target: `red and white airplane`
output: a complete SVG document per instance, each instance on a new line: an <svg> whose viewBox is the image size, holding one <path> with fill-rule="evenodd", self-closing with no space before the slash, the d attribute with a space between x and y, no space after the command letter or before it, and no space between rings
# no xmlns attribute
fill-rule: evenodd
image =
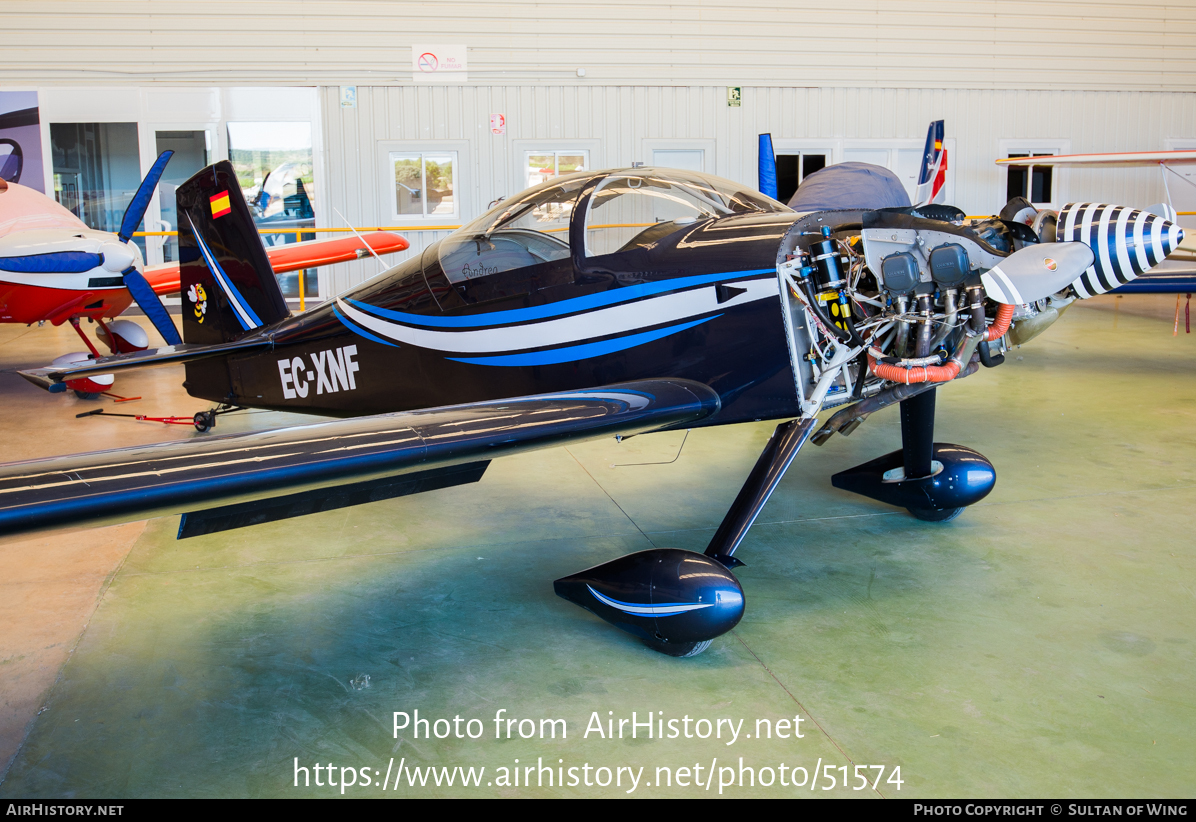
<svg viewBox="0 0 1196 822"><path fill-rule="evenodd" d="M180 292L179 262L146 267L139 248L130 241L141 220L172 152L164 152L145 177L125 213L118 233L90 229L69 210L34 189L0 179L0 323L71 323L89 350L65 355L54 361L57 365L102 356L79 324L85 318L98 324L97 338L116 355L149 348L148 336L138 324L125 320L112 321L136 301L169 346L181 343L178 331L159 297ZM390 232L373 232L363 236L280 245L266 249L275 274L408 249L408 240ZM67 385L81 396L107 392L113 384L112 375L98 375Z"/></svg>

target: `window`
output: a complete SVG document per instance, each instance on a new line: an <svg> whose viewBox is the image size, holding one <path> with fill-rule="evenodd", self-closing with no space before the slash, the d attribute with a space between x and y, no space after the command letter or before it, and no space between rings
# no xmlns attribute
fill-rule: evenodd
<svg viewBox="0 0 1196 822"><path fill-rule="evenodd" d="M648 171L642 173L619 173L608 176L594 189L585 218L585 252L588 257L642 249L651 249L659 242L692 224L728 215L751 212L788 211L775 202L747 188L729 187L727 181L685 171Z"/></svg>
<svg viewBox="0 0 1196 822"><path fill-rule="evenodd" d="M256 225L261 229L278 229L277 233L262 233L263 243L269 246L315 239L315 234L294 231L315 227L315 204L318 196L314 186L314 170L311 122L227 122L229 157ZM284 296L299 297L297 272L277 276ZM305 294L318 293L317 276L314 268L303 271Z"/></svg>
<svg viewBox="0 0 1196 822"><path fill-rule="evenodd" d="M442 241L439 248L439 259L446 276L455 283L517 269L528 268L546 263L567 262L570 256L569 233L570 219L579 194L589 179L585 177L554 184L546 184L498 204L483 215Z"/></svg>
<svg viewBox="0 0 1196 822"><path fill-rule="evenodd" d="M705 164L705 151L701 149L652 149L651 166L673 168L703 173Z"/></svg>
<svg viewBox="0 0 1196 822"><path fill-rule="evenodd" d="M805 178L826 166L830 158L829 153L824 150L778 154L776 158L778 185L778 200L783 203L787 203Z"/></svg>
<svg viewBox="0 0 1196 822"><path fill-rule="evenodd" d="M558 176L589 169L589 152L585 150L574 150L554 151L547 150L543 151L524 151L525 186L531 187Z"/></svg>
<svg viewBox="0 0 1196 822"><path fill-rule="evenodd" d="M125 211L141 182L139 147L136 122L122 123L50 123L50 130L55 200L82 220L89 228L112 232L118 231ZM135 242L145 254L144 238L136 238Z"/></svg>
<svg viewBox="0 0 1196 822"><path fill-rule="evenodd" d="M1053 202L1053 166L1031 166L1029 167L1007 167L1006 202L1016 197L1022 197L1035 204L1044 204ZM1018 158L1044 156L1051 156L1056 152L1034 152L1032 153L1009 153L1008 158Z"/></svg>
<svg viewBox="0 0 1196 822"><path fill-rule="evenodd" d="M160 153L171 149L174 153L159 183L161 229L165 231L178 231L178 224L176 202L176 189L184 182L211 162L211 132L203 129L190 130L155 130L156 151ZM174 236L163 238L163 262L178 261L178 239Z"/></svg>
<svg viewBox="0 0 1196 822"><path fill-rule="evenodd" d="M992 192L1002 206L1014 197L1023 197L1037 207L1056 207L1055 204L1067 201L1067 169L1036 165L1025 167L1005 167L1006 176L1003 190ZM1019 158L1047 156L1071 153L1070 141L1063 139L1003 139L998 141L997 157Z"/></svg>
<svg viewBox="0 0 1196 822"><path fill-rule="evenodd" d="M390 152L388 156L393 172L394 198L394 214L399 217L426 217L449 218L458 216L460 212L455 194L456 187L457 152Z"/></svg>

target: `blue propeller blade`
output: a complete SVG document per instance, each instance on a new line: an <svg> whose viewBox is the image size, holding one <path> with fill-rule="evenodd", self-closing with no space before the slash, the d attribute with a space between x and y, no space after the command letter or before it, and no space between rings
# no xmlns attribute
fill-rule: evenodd
<svg viewBox="0 0 1196 822"><path fill-rule="evenodd" d="M161 153L140 185L124 214L118 235L123 242L128 242L141 223L150 201L167 164L174 152L169 150Z"/></svg>
<svg viewBox="0 0 1196 822"><path fill-rule="evenodd" d="M182 341L179 334L165 307L144 276L134 268L130 268L123 272L124 283L141 309L142 309L168 345L179 345Z"/></svg>
<svg viewBox="0 0 1196 822"><path fill-rule="evenodd" d="M13 257L0 257L0 270L19 273L77 273L86 272L103 264L103 254L78 251L64 251Z"/></svg>

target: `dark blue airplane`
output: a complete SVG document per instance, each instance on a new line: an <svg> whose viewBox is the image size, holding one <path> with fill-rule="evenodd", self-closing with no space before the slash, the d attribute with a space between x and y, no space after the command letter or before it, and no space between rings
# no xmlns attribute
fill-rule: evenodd
<svg viewBox="0 0 1196 822"><path fill-rule="evenodd" d="M306 314L290 316L229 163L206 168L178 189L184 344L23 375L53 392L85 374L165 363L185 362L187 392L221 405L196 417L201 430L226 409L252 407L346 417L307 426L62 457L0 467L0 533L181 513L180 538L477 481L494 457L583 439L766 420L781 421L704 554L673 549L645 550L556 581L556 592L669 655L696 655L741 619L746 600L734 573L736 549L801 446L852 430L880 407L901 403L902 449L833 476L833 483L933 521L948 520L992 490L996 470L982 455L966 447L933 442L935 387L999 362L1009 328L1040 329L1082 280L1129 280L1161 260L1183 237L1178 227L1152 214L1096 204L1068 205L1039 233L1012 221L965 222L960 210L940 205L792 209L741 185L708 175L654 168L582 172L554 179L513 197L407 261ZM841 174L846 191L852 169L831 167L813 176ZM820 410L842 407L815 433Z"/></svg>

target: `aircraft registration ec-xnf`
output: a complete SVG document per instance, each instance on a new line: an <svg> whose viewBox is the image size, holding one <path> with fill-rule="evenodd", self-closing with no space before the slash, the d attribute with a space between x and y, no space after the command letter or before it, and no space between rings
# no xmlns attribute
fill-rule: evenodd
<svg viewBox="0 0 1196 822"><path fill-rule="evenodd" d="M1005 346L1033 338L1078 296L1107 292L1160 262L1183 238L1178 225L1145 211L1096 203L1072 203L1028 225L997 219L967 222L959 209L931 203L892 208L793 209L737 183L707 175L660 168L587 171L559 177L512 197L409 260L303 315L290 316L228 162L205 168L178 189L183 307L183 344L23 375L51 391L90 372L185 362L187 392L218 403L347 417L312 425L38 460L0 467L0 534L181 512L180 538L476 481L494 457L583 439L767 420L781 420L704 554L670 548L635 553L555 581L556 592L668 655L693 656L738 623L746 607L734 553L803 444L850 432L876 410L900 402L903 448L833 476L834 485L908 510L919 519L944 522L987 495L997 479L991 462L971 448L933 442L936 387L999 364ZM928 139L922 183L932 183L938 148ZM818 413L842 405L816 432ZM812 176L842 173L834 165Z"/></svg>

